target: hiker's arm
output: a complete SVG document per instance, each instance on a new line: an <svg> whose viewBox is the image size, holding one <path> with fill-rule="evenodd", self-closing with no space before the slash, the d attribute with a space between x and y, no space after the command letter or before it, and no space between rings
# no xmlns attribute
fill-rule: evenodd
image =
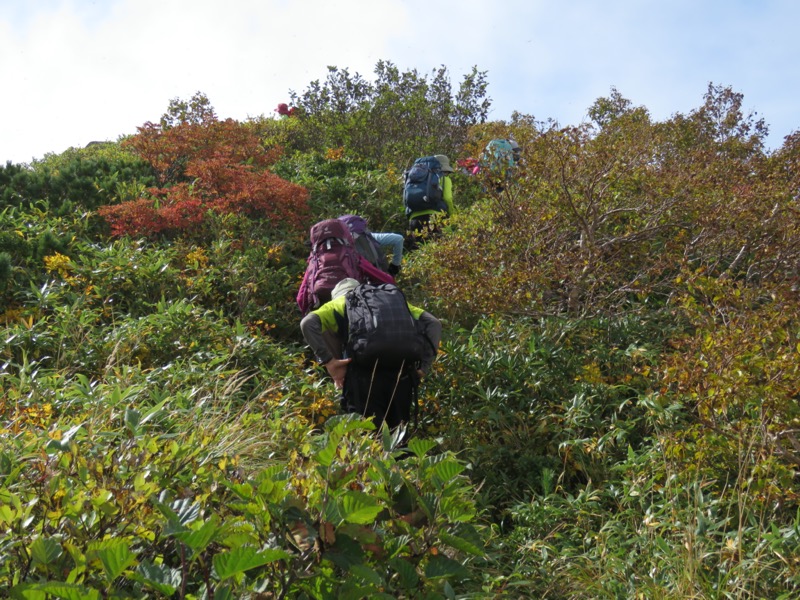
<svg viewBox="0 0 800 600"><path fill-rule="evenodd" d="M314 312L307 314L301 321L300 326L304 338L306 342L311 348L320 364L325 364L335 357L329 347L323 334L322 321L319 315Z"/></svg>
<svg viewBox="0 0 800 600"><path fill-rule="evenodd" d="M391 262L396 266L401 266L402 259L404 238L401 234L389 232L373 232L372 234L382 248L390 247L392 252L392 258Z"/></svg>
<svg viewBox="0 0 800 600"><path fill-rule="evenodd" d="M323 320L317 312L310 313L302 319L300 326L304 338L315 354L319 362L325 366L327 371L333 380L337 388L342 389L348 365L351 359L343 359L335 355L329 345L328 339L330 335L326 335L323 326Z"/></svg>
<svg viewBox="0 0 800 600"><path fill-rule="evenodd" d="M442 326L441 321L427 311L423 311L418 318L418 325L421 333L430 343L425 343L423 350L423 357L421 361L420 369L424 375L428 373L438 351L442 333Z"/></svg>
<svg viewBox="0 0 800 600"><path fill-rule="evenodd" d="M345 378L348 366L352 359L349 358L345 359L341 359L333 358L324 365L327 371L333 380L336 388L341 389L343 388Z"/></svg>
<svg viewBox="0 0 800 600"><path fill-rule="evenodd" d="M455 214L455 208L453 200L453 187L451 178L448 176L442 177L443 185L443 199L448 209L448 214Z"/></svg>

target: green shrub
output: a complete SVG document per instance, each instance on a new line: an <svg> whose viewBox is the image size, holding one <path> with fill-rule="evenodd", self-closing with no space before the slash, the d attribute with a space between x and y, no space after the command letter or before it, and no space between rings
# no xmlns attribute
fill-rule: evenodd
<svg viewBox="0 0 800 600"><path fill-rule="evenodd" d="M146 387L92 385L84 378L62 382L61 399L72 403L72 410L59 416L32 405L2 419L16 434L0 436L1 543L5 558L0 565L0 583L14 595L38 593L90 598L112 594L140 598L177 593L239 596L256 593L301 597L393 597L415 595L440 599L475 588L472 564L484 557L484 545L463 463L450 454L427 455L435 444L413 439L407 459L398 462L394 437L371 437L372 423L350 418L330 420L322 435L311 434L303 421L260 414L254 405L230 413L225 390L181 398L165 394L155 406L140 403ZM0 373L7 388L27 393L25 381Z"/></svg>

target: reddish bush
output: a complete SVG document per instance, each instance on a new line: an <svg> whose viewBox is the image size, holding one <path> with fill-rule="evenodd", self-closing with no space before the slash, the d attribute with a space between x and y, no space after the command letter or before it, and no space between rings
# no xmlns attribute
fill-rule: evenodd
<svg viewBox="0 0 800 600"><path fill-rule="evenodd" d="M99 213L110 225L113 236L129 235L149 237L197 232L202 226L208 211L242 214L252 219L265 219L279 226L300 227L307 210L308 193L305 189L282 179L266 169L280 156L279 148L265 149L252 128L230 119L222 122L213 119L200 123L184 123L171 127L149 123L139 128L139 133L126 142L155 169L160 187L148 189L146 198L101 208Z"/></svg>

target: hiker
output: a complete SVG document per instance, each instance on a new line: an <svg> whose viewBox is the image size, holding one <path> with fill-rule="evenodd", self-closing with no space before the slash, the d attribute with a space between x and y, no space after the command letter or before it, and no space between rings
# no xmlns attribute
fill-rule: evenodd
<svg viewBox="0 0 800 600"><path fill-rule="evenodd" d="M378 427L384 420L391 429L410 421L412 406L416 408L418 381L429 371L438 350L442 329L441 322L431 314L408 303L399 288L393 285L372 286L349 278L341 281L333 290L332 300L306 315L301 322L301 332L320 364L325 366L336 387L343 390L341 402L343 411L373 417Z"/></svg>
<svg viewBox="0 0 800 600"><path fill-rule="evenodd" d="M430 221L433 214L446 216L454 213L453 194L453 186L449 174L454 172L447 156L442 154L418 159L404 175L404 203L406 215L408 219L408 249L416 248L421 238L439 233L438 223Z"/></svg>
<svg viewBox="0 0 800 600"><path fill-rule="evenodd" d="M339 217L348 227L354 239L356 247L360 254L376 267L394 276L398 274L401 268L404 238L401 234L389 232L373 232L368 227L366 219L357 215L348 214ZM391 250L392 255L391 262L387 262L386 256L387 250Z"/></svg>
<svg viewBox="0 0 800 600"><path fill-rule="evenodd" d="M358 252L353 238L347 225L339 219L326 219L313 225L310 230L311 249L307 261L307 266L296 299L300 311L304 315L331 299L331 293L336 284L346 278L354 278L360 282L383 283L395 283L393 276L374 266Z"/></svg>
<svg viewBox="0 0 800 600"><path fill-rule="evenodd" d="M478 173L480 169L480 165L479 160L473 157L466 157L468 158L458 159L456 162L457 167L462 174L470 176L474 175Z"/></svg>
<svg viewBox="0 0 800 600"><path fill-rule="evenodd" d="M509 180L511 180L521 160L521 149L518 143L512 139L494 139L489 142L481 155L478 171L484 172L496 192L502 192Z"/></svg>

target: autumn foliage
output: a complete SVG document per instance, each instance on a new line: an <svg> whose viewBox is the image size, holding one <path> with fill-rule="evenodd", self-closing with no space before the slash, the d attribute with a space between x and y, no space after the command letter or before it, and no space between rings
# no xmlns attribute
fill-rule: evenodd
<svg viewBox="0 0 800 600"><path fill-rule="evenodd" d="M125 143L153 167L159 185L148 189L143 197L132 201L102 207L99 212L109 224L113 236L171 236L200 231L209 213L237 214L253 219L266 220L278 227L298 228L306 215L308 194L304 188L281 178L267 169L281 156L278 148L265 149L253 129L232 119L219 121L213 116L201 122L182 122L174 126L148 123L139 128L139 133Z"/></svg>
<svg viewBox="0 0 800 600"><path fill-rule="evenodd" d="M457 232L436 246L436 259L422 263L428 285L450 310L521 314L606 314L627 308L664 303L680 289L680 274L686 272L756 284L797 285L800 260L798 201L791 168L796 160L791 145L772 157L763 152L764 124L741 111L742 95L711 86L703 106L688 115L677 115L665 122L654 123L645 108L635 107L617 95L599 100L591 110L594 122L568 127L534 121L519 114L503 133L515 136L524 149L524 160L513 182L500 191L483 180L485 201L469 216L459 221Z"/></svg>

